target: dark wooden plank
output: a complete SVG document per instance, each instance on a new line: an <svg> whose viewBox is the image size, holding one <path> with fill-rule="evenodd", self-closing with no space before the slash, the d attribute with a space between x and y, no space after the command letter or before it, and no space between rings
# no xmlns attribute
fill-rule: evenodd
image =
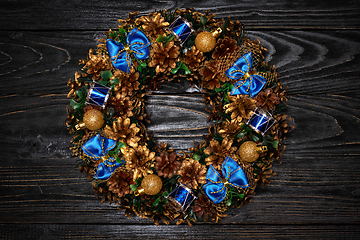
<svg viewBox="0 0 360 240"><path fill-rule="evenodd" d="M358 211L360 206L358 185L360 168L358 160L360 153L358 131L358 100L339 96L329 95L317 97L295 95L289 103L289 114L294 117L297 127L286 140L287 148L282 164L275 163L274 169L277 173L270 185L258 190L257 194L253 197L254 201L238 210L231 211L230 216L224 219L222 223L233 223L292 224L339 223L359 223ZM2 124L0 146L3 159L0 164L1 205L0 210L4 216L0 221L4 223L41 223L45 219L51 223L110 223L114 221L134 224L149 221L136 218L130 220L117 210L115 205L102 204L94 198L89 181L76 170L76 160L71 157L69 137L63 124L66 114L65 110L68 100L62 95L50 94L41 96L31 95L17 95L4 97L2 102L12 110L0 116ZM154 123L149 125L160 141L167 141L176 149L181 150L192 146L192 140L201 141L202 128L208 124L204 111L201 107L201 95L156 95L149 96L150 102L148 106ZM189 121L194 124L195 130L187 129ZM174 125L174 118L178 119L179 125ZM14 101L18 104L10 106Z"/></svg>
<svg viewBox="0 0 360 240"><path fill-rule="evenodd" d="M88 1L85 3L79 0L70 1L65 3L59 0L49 1L33 1L20 0L18 1L8 1L2 2L2 6L0 10L0 29L5 30L22 30L26 29L37 30L84 29L82 30L107 29L116 27L116 19L125 19L129 12L139 11L143 15L155 10L155 8L173 10L177 8L184 8L193 7L199 11L204 11L210 9L220 18L227 18L230 14L234 20L237 18L245 23L248 29L270 28L283 29L359 29L360 25L359 14L360 5L358 0L347 0L340 3L337 1L313 1L309 0L303 1L292 1L288 0L276 1L247 2L241 1L220 1L214 0L200 1L150 0L114 1Z"/></svg>
<svg viewBox="0 0 360 240"><path fill-rule="evenodd" d="M290 150L290 154L285 154L282 165L276 162L273 169L278 174L272 178L271 184L261 189L257 189L257 193L252 197L253 201L238 209L229 210L227 217L220 221L221 224L312 224L358 224L360 220L358 213L360 206L358 182L359 182L359 165L358 156L344 156L340 159L336 156L310 157L294 156ZM8 158L2 161L0 168L0 181L2 192L0 196L0 211L2 215L0 223L12 223L16 224L43 223L63 224L67 223L80 224L90 223L95 224L152 224L150 220L137 217L130 219L113 204L101 204L93 195L90 181L85 178L84 174L80 174L75 166L75 159L41 158Z"/></svg>
<svg viewBox="0 0 360 240"><path fill-rule="evenodd" d="M266 60L277 67L280 74L279 78L289 89L289 94L345 94L349 95L358 94L359 85L360 45L360 31L320 31L316 32L296 31L279 32L275 31L249 31L248 36L252 39L259 39L264 47L268 49ZM103 32L97 31L93 32L0 32L0 55L4 62L0 67L0 78L3 87L0 91L0 94L36 94L63 93L67 92L66 84L69 78L73 78L75 71L79 69L78 60L86 58L89 48L96 48L96 39L103 37ZM163 94L174 93L183 93L189 91L189 84L184 83L168 83L158 92Z"/></svg>
<svg viewBox="0 0 360 240"><path fill-rule="evenodd" d="M65 125L67 98L67 81L79 67L78 58L85 58L88 49L96 47L96 41L103 33L98 31L29 32L17 31L9 33L3 31L0 35L0 123L0 150L1 154L0 169L0 235L6 238L53 239L62 238L94 238L109 237L168 238L182 236L189 238L259 238L355 238L359 236L358 228L360 203L359 176L360 137L358 133L360 113L359 58L360 48L359 31L249 31L249 37L260 39L263 45L269 49L267 59L278 67L281 82L288 86L291 96L288 112L295 120L296 129L290 133L286 141L287 147L282 164L275 163L273 168L278 174L272 178L271 184L262 189L258 189L252 203L244 205L240 210L233 210L217 226L202 224L189 228L185 225L153 227L151 221L138 218L129 219L113 205L101 204L93 195L90 182L76 169L76 159L72 158L69 148L71 136L67 132ZM169 82L161 90L150 95L148 108L152 122L149 126L159 141L169 142L174 149L183 150L192 147L192 142L201 140L208 124L205 108L199 93L189 93L189 86L186 82L176 83ZM145 226L148 231L142 234Z"/></svg>
<svg viewBox="0 0 360 240"><path fill-rule="evenodd" d="M359 234L359 225L317 225L313 226L301 225L300 226L286 225L277 226L271 225L265 225L261 226L255 225L194 225L191 229L184 225L176 226L170 226L124 225L106 225L102 226L96 225L82 225L78 226L74 225L11 225L0 224L0 231L7 240L17 239L32 239L36 240L51 239L225 239L256 239L356 239Z"/></svg>

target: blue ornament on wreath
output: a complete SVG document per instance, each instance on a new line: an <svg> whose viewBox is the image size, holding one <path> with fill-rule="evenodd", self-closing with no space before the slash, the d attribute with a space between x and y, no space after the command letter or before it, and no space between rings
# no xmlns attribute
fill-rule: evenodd
<svg viewBox="0 0 360 240"><path fill-rule="evenodd" d="M97 160L102 160L98 167L95 175L95 179L104 181L108 180L115 171L125 163L122 162L120 163L116 161L116 159L109 157L108 152L116 147L117 141L103 137L98 134L97 135L88 140L81 148L86 155Z"/></svg>
<svg viewBox="0 0 360 240"><path fill-rule="evenodd" d="M260 92L267 82L265 78L259 75L255 74L251 74L252 64L253 66L253 60L252 53L250 52L245 54L236 60L232 67L229 68L225 73L230 79L237 80L242 78L244 79L239 81L234 85L230 95L246 94L253 98L255 96Z"/></svg>
<svg viewBox="0 0 360 240"><path fill-rule="evenodd" d="M145 34L135 27L128 35L127 40L127 44L125 45L112 39L106 39L106 46L110 57L114 67L127 73L129 73L131 66L131 54L139 60L143 60L149 58L150 51L149 47L151 44Z"/></svg>
<svg viewBox="0 0 360 240"><path fill-rule="evenodd" d="M235 160L228 156L227 156L222 165L222 174L224 177L223 179L218 172L214 168L211 164L209 167L206 178L207 183L203 187L203 189L210 200L217 204L221 202L225 199L227 191L227 186L238 188L245 188L249 187L248 180L246 174L239 164Z"/></svg>

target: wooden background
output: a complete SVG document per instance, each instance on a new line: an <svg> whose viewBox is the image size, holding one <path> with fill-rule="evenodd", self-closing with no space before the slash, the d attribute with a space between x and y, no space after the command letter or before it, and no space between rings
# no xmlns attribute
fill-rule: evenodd
<svg viewBox="0 0 360 240"><path fill-rule="evenodd" d="M135 0L127 1L105 0L70 1L26 0L2 0L0 10L0 222L0 239L181 239L185 238L194 239L358 239L360 235L360 187L359 183L360 165L360 2L356 0L331 1L313 0L298 1L282 0L239 1L233 0L157 0ZM71 137L65 127L66 107L69 103L67 82L79 68L78 60L86 57L89 48L95 48L104 31L117 26L116 19L127 17L129 12L138 10L143 14L165 8L172 10L176 8L192 7L201 12L210 8L219 17L231 16L244 22L250 39L258 38L268 50L267 60L278 68L280 79L292 96L288 103L288 112L295 120L296 129L289 134L286 140L287 147L282 164L276 162L273 168L277 173L270 185L258 190L251 203L245 205L239 210L232 211L219 224L199 223L190 228L186 225L165 225L155 226L151 221L136 217L129 219L113 205L102 204L94 197L90 182L76 168L77 160L71 157L70 142ZM152 122L149 127L161 141L168 141L173 148L180 150L191 147L193 141L200 141L208 125L201 95L184 83L167 83L162 90L151 95L148 107Z"/></svg>

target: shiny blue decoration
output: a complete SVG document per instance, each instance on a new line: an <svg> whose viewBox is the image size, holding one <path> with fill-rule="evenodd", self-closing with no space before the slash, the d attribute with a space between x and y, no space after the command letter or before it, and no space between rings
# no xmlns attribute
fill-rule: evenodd
<svg viewBox="0 0 360 240"><path fill-rule="evenodd" d="M128 35L127 40L127 45L124 45L121 43L111 39L107 39L106 42L107 49L112 61L114 67L127 73L129 73L131 66L131 58L130 54L132 53L137 60L143 60L148 58L150 53L149 47L151 44L145 34L135 27Z"/></svg>
<svg viewBox="0 0 360 240"><path fill-rule="evenodd" d="M239 188L247 188L249 185L248 180L246 174L239 164L234 160L230 157L228 155L222 165L222 175L226 177L223 179L217 171L216 171L212 165L209 167L206 178L207 183L203 187L203 189L210 200L217 204L221 202L225 199L228 185L232 187Z"/></svg>
<svg viewBox="0 0 360 240"><path fill-rule="evenodd" d="M108 156L108 151L112 150L116 146L117 142L114 140L103 137L98 134L89 140L81 147L84 153L90 157L96 160L104 160L99 165L97 171L95 175L95 180L105 180L109 179L116 169L123 165L123 163L119 163L113 158Z"/></svg>
<svg viewBox="0 0 360 240"><path fill-rule="evenodd" d="M263 109L256 108L250 118L247 123L252 129L263 136L265 136L267 131L269 130L276 121L275 120L270 113L267 112L262 110Z"/></svg>
<svg viewBox="0 0 360 240"><path fill-rule="evenodd" d="M186 20L179 16L177 19L176 19L169 25L168 30L181 42L181 46L182 46L192 33L194 31L191 26L192 24L186 21Z"/></svg>
<svg viewBox="0 0 360 240"><path fill-rule="evenodd" d="M93 83L91 86L87 96L87 100L86 103L89 104L99 106L103 108L104 108L110 95L111 91L110 92L111 89L98 83Z"/></svg>
<svg viewBox="0 0 360 240"><path fill-rule="evenodd" d="M196 198L196 196L192 193L191 189L186 186L185 185L180 183L166 198L173 203L178 210L185 211Z"/></svg>
<svg viewBox="0 0 360 240"><path fill-rule="evenodd" d="M268 81L265 78L259 75L255 74L250 74L252 67L253 62L252 53L250 52L245 54L236 60L232 67L229 68L225 73L228 77L234 80L237 80L241 78L245 78L239 81L234 85L230 95L247 94L253 97L257 95Z"/></svg>

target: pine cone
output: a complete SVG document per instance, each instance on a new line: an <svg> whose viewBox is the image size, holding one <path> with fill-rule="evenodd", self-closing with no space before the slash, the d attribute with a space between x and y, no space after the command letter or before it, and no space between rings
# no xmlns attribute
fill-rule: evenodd
<svg viewBox="0 0 360 240"><path fill-rule="evenodd" d="M197 49L196 48L194 45L191 49L192 50L188 50L184 56L184 60L183 61L190 71L197 71L199 67L201 67L205 58L203 55L203 53Z"/></svg>
<svg viewBox="0 0 360 240"><path fill-rule="evenodd" d="M164 151L160 153L160 156L156 156L155 158L156 162L155 164L155 168L157 171L158 176L162 176L166 178L171 178L176 172L179 168L181 164L181 162L177 160L177 154L174 152L168 153L170 152Z"/></svg>
<svg viewBox="0 0 360 240"><path fill-rule="evenodd" d="M108 106L113 108L117 116L129 117L133 117L134 102L126 93L122 92L117 92L110 97L108 102Z"/></svg>
<svg viewBox="0 0 360 240"><path fill-rule="evenodd" d="M135 183L132 178L132 176L128 173L124 171L119 171L121 172L116 172L107 182L107 186L109 187L109 191L110 191L118 195L118 197L121 197L131 192L130 185Z"/></svg>
<svg viewBox="0 0 360 240"><path fill-rule="evenodd" d="M147 16L143 16L135 20L136 25L141 25L142 28L147 36L152 38L155 39L160 35L164 35L165 33L165 27L169 26L169 23L165 21L165 20L161 15L160 13L152 12Z"/></svg>
<svg viewBox="0 0 360 240"><path fill-rule="evenodd" d="M165 48L162 43L157 43L157 42L152 44L152 48L150 52L150 56L151 62L147 65L150 67L154 67L157 74L158 73L163 73L168 71L176 67L176 63L178 59L178 57L180 53L180 47L176 46L174 43L174 41L170 41L165 44Z"/></svg>
<svg viewBox="0 0 360 240"><path fill-rule="evenodd" d="M223 38L225 39L218 39L216 46L212 55L212 56L213 59L217 59L226 55L234 52L238 52L240 48L241 47L237 46L237 42L235 39L227 37Z"/></svg>
<svg viewBox="0 0 360 240"><path fill-rule="evenodd" d="M154 172L148 168L155 166L154 165L153 161L155 160L155 152L150 152L150 150L145 146L139 146L133 148L125 147L120 150L123 154L125 159L126 165L127 170L133 172L133 179L135 180L139 177L143 177L153 173Z"/></svg>
<svg viewBox="0 0 360 240"><path fill-rule="evenodd" d="M129 73L127 75L124 71L116 70L112 78L112 79L117 78L119 79L119 84L115 86L114 91L115 93L121 91L129 96L133 96L133 91L138 92L140 84L138 80L139 76L139 72L135 71L135 68L131 68Z"/></svg>
<svg viewBox="0 0 360 240"><path fill-rule="evenodd" d="M285 134L295 127L294 126L290 126L289 123L289 122L293 120L285 114L277 114L273 117L276 121L274 125L270 128L270 131L271 135L275 135L276 140L278 140L278 141L284 138L285 138Z"/></svg>
<svg viewBox="0 0 360 240"><path fill-rule="evenodd" d="M277 106L280 102L280 98L276 96L276 95L271 88L268 88L264 90L266 91L261 91L255 98L256 102L256 106L262 109L263 110L267 111L271 110L271 111L275 110L276 104Z"/></svg>
<svg viewBox="0 0 360 240"><path fill-rule="evenodd" d="M85 75L88 75L84 73L81 74L77 71L75 74L75 81L72 81L70 78L67 85L70 89L69 94L68 92L67 98L74 97L76 97L76 90L81 88L83 85L82 83L77 81L78 78Z"/></svg>
<svg viewBox="0 0 360 240"><path fill-rule="evenodd" d="M210 146L207 147L203 152L211 156L205 159L206 163L206 165L213 165L214 168L219 171L221 168L223 162L227 156L234 153L237 149L237 147L232 147L233 140L229 140L228 138L224 138L221 144L216 140L214 140L214 139L210 141Z"/></svg>
<svg viewBox="0 0 360 240"><path fill-rule="evenodd" d="M227 137L236 135L242 128L240 124L238 122L234 121L224 121L221 125L221 127L218 127L217 132L223 137Z"/></svg>
<svg viewBox="0 0 360 240"><path fill-rule="evenodd" d="M223 32L224 36L229 36L233 38L240 38L242 35L242 39L246 39L244 28L244 24L238 20L235 21L235 22L230 19L230 15L229 18L227 19L228 25L227 23L227 27ZM221 21L217 21L214 25L217 27L223 28L223 27L225 24L225 19L221 19Z"/></svg>
<svg viewBox="0 0 360 240"><path fill-rule="evenodd" d="M118 21L121 25L118 26L118 28L123 28L127 30L129 30L129 26L135 26L134 16L135 17L138 13L139 15L139 11L135 12L131 12L130 11L129 16L126 20L118 19Z"/></svg>
<svg viewBox="0 0 360 240"><path fill-rule="evenodd" d="M214 215L216 211L213 205L209 199L205 194L201 193L202 194L199 194L197 199L194 202L194 204L192 208L198 217L199 218L200 218L204 217L204 221L206 221Z"/></svg>
<svg viewBox="0 0 360 240"><path fill-rule="evenodd" d="M183 161L179 171L178 172L179 176L180 174L181 176L178 180L178 182L185 184L189 186L194 189L195 189L201 184L205 184L206 182L206 166L199 163L199 162L192 159L188 159L188 160Z"/></svg>
<svg viewBox="0 0 360 240"><path fill-rule="evenodd" d="M113 139L124 142L127 145L136 148L141 138L137 135L140 130L136 125L135 123L130 124L132 123L131 122L130 118L124 118L120 117L116 119L118 120L113 122L113 127L108 126L107 124L103 132L107 137Z"/></svg>
<svg viewBox="0 0 360 240"><path fill-rule="evenodd" d="M110 60L105 56L101 54L94 54L93 50L91 49L90 48L88 55L87 60L80 60L80 64L85 64L84 68L88 69L87 70L87 74L89 74L93 75L92 79L95 80L99 80L101 77L101 72L105 70L109 70L111 66L112 65L109 65Z"/></svg>
<svg viewBox="0 0 360 240"><path fill-rule="evenodd" d="M280 102L284 102L288 100L287 97L291 96L286 92L286 91L288 87L287 86L284 90L281 83L282 82L278 82L276 86L274 88L273 86L273 91L276 96L278 97Z"/></svg>
<svg viewBox="0 0 360 240"><path fill-rule="evenodd" d="M220 82L226 82L227 80L228 79L224 78L220 71L219 71L217 62L214 60L209 60L211 61L206 61L204 66L201 68L199 72L202 77L202 82L205 88L212 90L221 86Z"/></svg>
<svg viewBox="0 0 360 240"><path fill-rule="evenodd" d="M255 105L256 101L249 96L240 94L238 95L232 96L228 96L228 99L232 102L224 106L226 113L231 112L231 119L232 121L236 121L240 123L244 120L245 120L249 119L252 113L255 108Z"/></svg>
<svg viewBox="0 0 360 240"><path fill-rule="evenodd" d="M161 85L164 81L166 79L164 75L156 75L153 77L147 76L146 79L146 88L151 91L156 91L160 89Z"/></svg>

